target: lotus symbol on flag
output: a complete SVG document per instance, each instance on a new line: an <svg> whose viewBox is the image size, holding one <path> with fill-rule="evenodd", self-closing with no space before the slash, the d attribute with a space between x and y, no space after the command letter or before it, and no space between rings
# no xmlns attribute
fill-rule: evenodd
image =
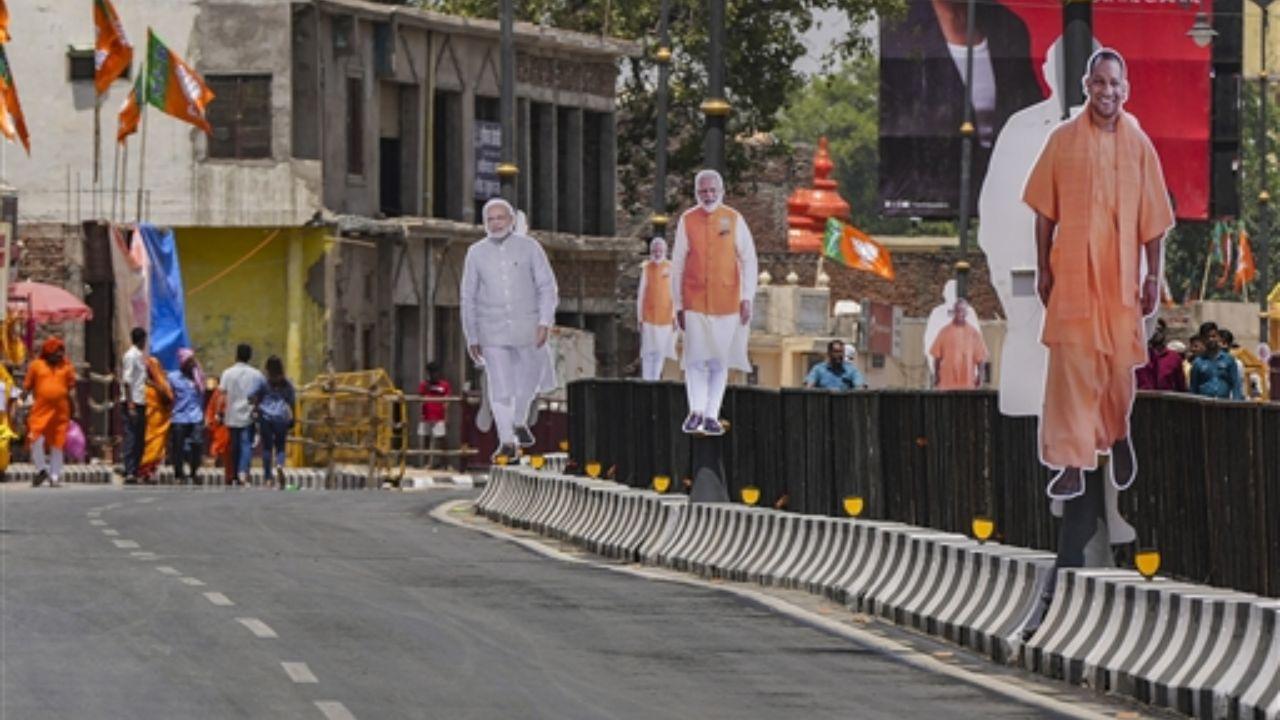
<svg viewBox="0 0 1280 720"><path fill-rule="evenodd" d="M874 264L879 256L879 250L873 245L854 238L853 243L856 251L862 260L869 264Z"/></svg>

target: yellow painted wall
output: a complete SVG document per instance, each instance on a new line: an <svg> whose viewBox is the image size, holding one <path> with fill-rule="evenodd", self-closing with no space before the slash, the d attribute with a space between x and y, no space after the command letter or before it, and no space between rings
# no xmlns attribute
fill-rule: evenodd
<svg viewBox="0 0 1280 720"><path fill-rule="evenodd" d="M271 354L279 355L286 363L286 370L298 384L313 377L324 368L325 337L324 308L306 294L305 282L315 266L323 263L326 233L323 228L203 228L175 228L187 302L187 321L191 339L207 373L219 373L233 363L236 344L247 341L253 348L253 364L259 368ZM290 291L301 294L301 311L297 331L299 347L293 359L289 357L287 342L289 334L287 308ZM301 281L295 286L288 281L288 249L292 241L301 248ZM232 272L202 289L198 287L240 259L277 231L274 239Z"/></svg>

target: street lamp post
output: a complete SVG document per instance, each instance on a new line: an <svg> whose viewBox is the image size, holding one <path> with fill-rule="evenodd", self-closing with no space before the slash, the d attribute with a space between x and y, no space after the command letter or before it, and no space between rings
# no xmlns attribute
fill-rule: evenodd
<svg viewBox="0 0 1280 720"><path fill-rule="evenodd" d="M672 54L668 23L670 0L662 0L659 30L659 45L654 54L654 58L659 66L659 73L656 114L655 165L651 222L653 237L665 237L669 219L666 213L666 188L668 153L668 96L671 58Z"/></svg>
<svg viewBox="0 0 1280 720"><path fill-rule="evenodd" d="M518 167L515 161L516 143L515 103L514 92L515 79L514 75L515 69L513 33L513 0L501 0L500 11L500 92L499 107L502 137L501 148L501 160L496 169L500 179L502 197L515 207L517 203L516 190L516 181L518 174Z"/></svg>
<svg viewBox="0 0 1280 720"><path fill-rule="evenodd" d="M965 77L964 120L961 126L962 147L959 221L959 235L960 257L955 265L957 299L967 299L969 266L968 259L969 233L971 202L972 145L975 132L972 88L974 56L973 49L973 36L976 19L976 0L967 0Z"/></svg>
<svg viewBox="0 0 1280 720"><path fill-rule="evenodd" d="M708 76L708 97L700 107L706 118L706 129L704 155L706 167L725 174L725 137L727 117L731 108L725 97L725 62L724 58L725 0L709 0L709 53Z"/></svg>
<svg viewBox="0 0 1280 720"><path fill-rule="evenodd" d="M1267 342L1269 326L1268 319L1269 270L1270 200L1268 174L1269 136L1267 130L1268 117L1267 104L1268 85L1266 44L1269 26L1269 6L1273 0L1252 0L1261 10L1260 37L1259 96L1258 160L1260 191L1258 195L1258 263L1260 318L1259 342Z"/></svg>

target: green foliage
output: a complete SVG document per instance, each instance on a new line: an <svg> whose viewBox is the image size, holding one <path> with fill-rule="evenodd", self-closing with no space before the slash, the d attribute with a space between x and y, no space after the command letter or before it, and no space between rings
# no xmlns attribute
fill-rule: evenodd
<svg viewBox="0 0 1280 720"><path fill-rule="evenodd" d="M841 195L850 203L854 223L868 232L900 235L915 234L949 236L956 234L955 224L944 221L931 221L914 224L905 218L888 218L880 216L878 194L879 75L877 58L871 54L863 54L848 61L836 72L815 77L807 84L793 91L780 115L775 133L785 144L806 143L816 147L819 138L827 136Z"/></svg>
<svg viewBox="0 0 1280 720"><path fill-rule="evenodd" d="M734 108L728 123L729 138L773 131L788 99L805 84L794 65L806 52L801 37L811 29L815 10L840 10L848 16L851 28L859 28L875 16L900 12L906 5L900 0L726 0L726 98ZM630 211L646 214L653 171L656 93L658 74L651 55L658 42L660 0L515 0L516 20L541 23L569 30L613 36L642 42L646 55L624 60L619 80L618 156L620 182ZM670 0L670 29L672 52L669 111L670 135L668 210L673 210L689 196L693 173L702 165L703 117L698 107L707 97L707 0ZM497 18L497 0L417 0L418 7L467 16ZM730 141L727 148L728 182L738 184L752 180L752 167L745 148ZM833 61L847 59L867 50L869 40L854 30L829 50Z"/></svg>

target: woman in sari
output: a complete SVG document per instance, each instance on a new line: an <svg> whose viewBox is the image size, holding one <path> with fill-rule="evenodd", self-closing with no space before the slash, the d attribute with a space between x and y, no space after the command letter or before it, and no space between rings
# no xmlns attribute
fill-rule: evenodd
<svg viewBox="0 0 1280 720"><path fill-rule="evenodd" d="M216 377L208 376L206 380L206 395L208 399L205 408L205 425L208 435L208 453L224 468L224 482L228 485L232 485L235 477L230 454L230 430L221 422L225 409L225 397Z"/></svg>
<svg viewBox="0 0 1280 720"><path fill-rule="evenodd" d="M139 467L139 480L153 485L155 470L164 459L174 402L174 395L163 368L155 356L147 356L146 425L142 462Z"/></svg>

